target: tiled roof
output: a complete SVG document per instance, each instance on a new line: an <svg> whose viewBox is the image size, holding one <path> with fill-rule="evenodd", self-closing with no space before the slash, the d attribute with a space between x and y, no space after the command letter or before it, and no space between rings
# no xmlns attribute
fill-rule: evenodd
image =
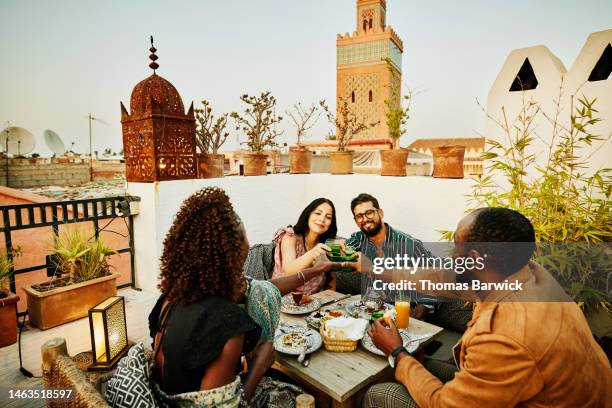
<svg viewBox="0 0 612 408"><path fill-rule="evenodd" d="M469 149L480 151L484 151L485 143L485 137L477 137L475 138L442 138L422 139L418 139L409 145L408 148L412 150L425 150L446 145L457 145L464 146Z"/></svg>

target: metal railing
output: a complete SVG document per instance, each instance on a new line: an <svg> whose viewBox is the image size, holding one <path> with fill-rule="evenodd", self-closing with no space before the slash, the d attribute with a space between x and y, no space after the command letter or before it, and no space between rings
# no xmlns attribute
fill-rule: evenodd
<svg viewBox="0 0 612 408"><path fill-rule="evenodd" d="M46 257L46 263L22 268L14 269L13 264L13 239L12 232L17 231L45 227L51 227L55 235L59 235L59 226L65 224L88 222L92 222L96 239L116 218L123 218L128 231L128 247L116 249L117 253L130 253L130 282L118 285L117 288L134 287L135 275L133 216L129 211L131 201L140 201L140 197L128 196L115 196L99 198L74 200L0 206L2 214L0 233L4 233L6 255L11 266L10 275L10 288L12 292L16 292L15 276L40 270L52 270L53 266L49 256ZM109 220L100 228L100 221ZM27 314L27 311L19 312L19 315ZM108 230L106 232L116 232Z"/></svg>

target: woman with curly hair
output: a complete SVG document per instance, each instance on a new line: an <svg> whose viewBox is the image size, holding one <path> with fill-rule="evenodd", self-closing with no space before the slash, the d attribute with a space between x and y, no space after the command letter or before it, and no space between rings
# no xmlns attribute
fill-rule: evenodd
<svg viewBox="0 0 612 408"><path fill-rule="evenodd" d="M331 249L325 244L325 240L336 238L337 231L335 206L332 201L326 198L316 198L301 213L295 225L279 229L275 234L272 242L276 243L274 258L275 262L273 274L273 278L295 274L313 265L315 261ZM323 289L327 281L325 275L319 275L305 282L301 289L308 294L315 293Z"/></svg>
<svg viewBox="0 0 612 408"><path fill-rule="evenodd" d="M209 187L196 192L183 203L165 239L161 262L161 281L159 286L162 294L149 317L151 335L154 339L154 378L159 386L158 398L172 405L196 402L205 406L237 406L239 401L248 401L253 406L280 406L301 390L297 387L263 377L275 359L271 340L278 321L281 295L292 290L303 282L297 275L268 282L250 281L243 275L242 270L249 246L244 228L224 191L216 187ZM327 263L303 271L302 275L309 278L326 272L335 265ZM248 355L248 373L242 381L238 369L242 355ZM238 303L245 303L246 309L239 307Z"/></svg>

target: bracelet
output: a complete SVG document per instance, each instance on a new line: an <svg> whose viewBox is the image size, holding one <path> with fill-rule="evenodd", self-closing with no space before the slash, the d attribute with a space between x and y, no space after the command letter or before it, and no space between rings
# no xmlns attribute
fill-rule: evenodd
<svg viewBox="0 0 612 408"><path fill-rule="evenodd" d="M305 277L302 271L298 271L298 273L297 273L300 278L301 276L302 281L303 279L303 283L305 286L306 281Z"/></svg>

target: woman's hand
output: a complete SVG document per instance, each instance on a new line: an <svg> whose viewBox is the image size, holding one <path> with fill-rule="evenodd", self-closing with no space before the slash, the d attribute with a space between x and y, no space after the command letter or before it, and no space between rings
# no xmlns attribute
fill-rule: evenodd
<svg viewBox="0 0 612 408"><path fill-rule="evenodd" d="M249 370L244 385L244 397L248 402L252 398L257 387L257 386L267 370L271 367L275 360L275 353L272 341L266 341L259 344L254 351L252 362L249 366Z"/></svg>
<svg viewBox="0 0 612 408"><path fill-rule="evenodd" d="M326 254L331 251L331 248L330 248L326 245L322 243L318 243L318 244L309 250L308 253L311 255L313 263L314 263L317 258L322 255Z"/></svg>
<svg viewBox="0 0 612 408"><path fill-rule="evenodd" d="M259 344L256 348L254 352L254 364L257 365L261 364L261 366L266 368L266 370L271 367L275 360L275 352L272 341L268 340Z"/></svg>
<svg viewBox="0 0 612 408"><path fill-rule="evenodd" d="M329 261L326 255L321 255L316 258L314 262L313 267L314 268L322 273L330 272L332 269L337 269L343 266L344 263L340 262L333 262Z"/></svg>

